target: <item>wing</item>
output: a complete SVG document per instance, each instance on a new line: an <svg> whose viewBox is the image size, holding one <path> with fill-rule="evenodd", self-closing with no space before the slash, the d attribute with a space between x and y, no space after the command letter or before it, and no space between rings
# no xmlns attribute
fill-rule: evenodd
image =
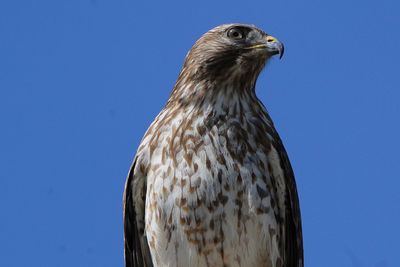
<svg viewBox="0 0 400 267"><path fill-rule="evenodd" d="M126 181L123 201L124 209L124 232L125 254L125 267L153 267L151 256L146 236L144 230L144 217L146 189L146 177L137 177L134 173L136 163L136 159L131 167Z"/></svg>
<svg viewBox="0 0 400 267"><path fill-rule="evenodd" d="M302 234L301 217L297 189L293 171L286 151L279 136L276 136L275 140L277 144L277 149L284 174L286 187L286 197L285 204L286 202L285 219L285 244L284 248L285 252L285 264L282 266L291 267L304 267L303 244Z"/></svg>

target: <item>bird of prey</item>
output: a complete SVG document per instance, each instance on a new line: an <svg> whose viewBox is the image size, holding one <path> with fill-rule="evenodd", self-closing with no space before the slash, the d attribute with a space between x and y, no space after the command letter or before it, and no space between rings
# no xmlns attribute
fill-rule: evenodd
<svg viewBox="0 0 400 267"><path fill-rule="evenodd" d="M267 111L256 95L255 88L257 77L273 55L283 56L284 44L253 25L237 24L227 24L216 27L204 34L193 46L187 55L176 83L166 104L144 135L126 180L124 200L125 263L127 267L240 267L303 267L303 246L300 213L297 191L293 172L286 151Z"/></svg>

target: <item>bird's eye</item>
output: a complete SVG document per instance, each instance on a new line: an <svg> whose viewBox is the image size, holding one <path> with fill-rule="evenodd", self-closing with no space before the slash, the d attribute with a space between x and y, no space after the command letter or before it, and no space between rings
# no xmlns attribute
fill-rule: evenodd
<svg viewBox="0 0 400 267"><path fill-rule="evenodd" d="M235 40L239 40L244 39L245 35L243 31L239 29L235 28L233 28L229 30L227 34L228 37Z"/></svg>

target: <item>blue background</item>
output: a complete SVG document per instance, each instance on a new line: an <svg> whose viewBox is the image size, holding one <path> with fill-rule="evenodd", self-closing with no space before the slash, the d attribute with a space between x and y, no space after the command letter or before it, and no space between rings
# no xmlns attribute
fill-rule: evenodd
<svg viewBox="0 0 400 267"><path fill-rule="evenodd" d="M1 0L0 6L0 267L23 266L123 266L122 196L125 178L134 154L144 132L166 101L188 50L197 38L209 29L222 23L239 22L256 24L285 43L286 53L282 61L273 60L258 80L258 94L269 109L288 151L296 174L302 209L306 266L315 267L345 266L354 267L369 267L400 266L399 252L400 224L400 140L400 71L400 21L398 1L350 1L346 0L324 1L214 1L206 0L191 2L114 0L16 1Z"/></svg>

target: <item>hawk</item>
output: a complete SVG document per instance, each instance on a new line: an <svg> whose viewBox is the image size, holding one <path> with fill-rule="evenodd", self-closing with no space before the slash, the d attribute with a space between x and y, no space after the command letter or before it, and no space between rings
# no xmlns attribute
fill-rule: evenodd
<svg viewBox="0 0 400 267"><path fill-rule="evenodd" d="M298 196L293 172L286 151L266 109L257 97L255 91L256 80L268 60L275 55L283 56L284 44L253 25L237 24L228 24L219 26L205 33L193 46L187 55L178 79L166 104L144 135L126 180L124 200L125 261L127 267L157 267L161 266L180 267L303 267L303 251L301 223Z"/></svg>

